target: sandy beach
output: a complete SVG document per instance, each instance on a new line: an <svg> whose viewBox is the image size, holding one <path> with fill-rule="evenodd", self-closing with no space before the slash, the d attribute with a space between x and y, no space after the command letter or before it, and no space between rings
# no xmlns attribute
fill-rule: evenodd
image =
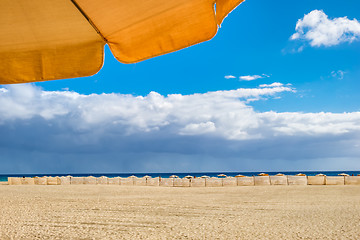
<svg viewBox="0 0 360 240"><path fill-rule="evenodd" d="M289 186L206 188L131 187L119 186L14 186L0 185L0 239L270 239L360 239L360 186Z"/></svg>

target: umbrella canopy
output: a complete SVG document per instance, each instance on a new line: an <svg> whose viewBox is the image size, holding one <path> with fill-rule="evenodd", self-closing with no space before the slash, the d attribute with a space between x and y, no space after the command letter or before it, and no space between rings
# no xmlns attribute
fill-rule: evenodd
<svg viewBox="0 0 360 240"><path fill-rule="evenodd" d="M341 173L337 175L341 176L349 176L349 174L343 173Z"/></svg>
<svg viewBox="0 0 360 240"><path fill-rule="evenodd" d="M227 177L227 175L223 174L219 174L216 176L221 177Z"/></svg>
<svg viewBox="0 0 360 240"><path fill-rule="evenodd" d="M258 176L268 176L270 175L265 173L262 173L258 174Z"/></svg>
<svg viewBox="0 0 360 240"><path fill-rule="evenodd" d="M294 176L306 176L306 174L300 173L299 173Z"/></svg>
<svg viewBox="0 0 360 240"><path fill-rule="evenodd" d="M284 174L280 173L279 173L274 176L286 176Z"/></svg>
<svg viewBox="0 0 360 240"><path fill-rule="evenodd" d="M190 179L194 177L192 176L188 175L183 178L185 178Z"/></svg>
<svg viewBox="0 0 360 240"><path fill-rule="evenodd" d="M235 177L246 177L244 175L238 174L240 175L236 175Z"/></svg>
<svg viewBox="0 0 360 240"><path fill-rule="evenodd" d="M144 178L151 178L151 176L146 175L144 176L142 177Z"/></svg>
<svg viewBox="0 0 360 240"><path fill-rule="evenodd" d="M316 176L327 176L325 174L319 173L321 174L317 174Z"/></svg>
<svg viewBox="0 0 360 240"><path fill-rule="evenodd" d="M93 0L38 0L34 1L22 0L1 0L0 5L0 22L1 26L0 39L0 84L20 83L79 77L92 75L99 71L103 65L104 45L108 44L113 54L122 63L133 63L181 49L210 39L215 36L219 27L226 15L244 0L134 0L130 1L122 0L109 0L105 1Z"/></svg>
<svg viewBox="0 0 360 240"><path fill-rule="evenodd" d="M202 178L210 178L210 176L203 175L203 176L200 177Z"/></svg>
<svg viewBox="0 0 360 240"><path fill-rule="evenodd" d="M176 175L172 175L168 178L180 178Z"/></svg>

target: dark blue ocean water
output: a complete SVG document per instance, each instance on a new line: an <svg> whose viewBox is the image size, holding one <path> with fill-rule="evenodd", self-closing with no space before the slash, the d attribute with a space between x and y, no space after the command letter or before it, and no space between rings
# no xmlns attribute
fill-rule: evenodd
<svg viewBox="0 0 360 240"><path fill-rule="evenodd" d="M189 172L187 173L95 173L69 173L47 174L0 174L0 181L7 181L7 177L32 177L39 176L37 177L48 176L65 176L70 175L75 177L88 176L100 177L101 176L106 176L110 178L115 177L128 177L133 175L138 177L142 177L146 175L153 177L161 176L163 178L167 178L172 175L176 175L181 178L182 178L188 175L199 177L206 175L211 177L215 177L220 174L224 174L228 176L235 176L239 174L247 176L255 176L262 172ZM346 173L350 175L356 175L360 174L360 171L290 171L280 172L287 175L294 175L299 173L303 173L309 176L313 176L320 173L324 174L328 176L336 176L341 173ZM264 172L270 175L275 175L279 172Z"/></svg>

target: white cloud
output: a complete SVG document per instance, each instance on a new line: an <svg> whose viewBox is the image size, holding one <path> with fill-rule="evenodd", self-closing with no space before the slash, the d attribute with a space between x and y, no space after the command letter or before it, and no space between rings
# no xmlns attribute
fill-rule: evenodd
<svg viewBox="0 0 360 240"><path fill-rule="evenodd" d="M7 91L3 90L0 96L0 117L0 123L18 119L23 120L40 117L50 121L64 116L74 129L89 129L99 125L111 125L120 127L124 134L157 131L166 126L174 133L188 134L192 131L196 133L215 132L225 138L244 138L242 129L239 136L235 135L238 131L228 127L245 126L256 124L256 118L253 123L247 119L243 120L241 116L252 116L252 109L239 99L258 98L262 96L271 96L283 92L289 92L294 91L291 87L277 86L266 88L243 88L227 91L218 91L201 94L186 95L174 94L163 96L155 92L150 92L146 97L117 94L100 94L82 95L74 92L64 91L49 92L43 91L31 85L10 86ZM240 120L234 124L233 120Z"/></svg>
<svg viewBox="0 0 360 240"><path fill-rule="evenodd" d="M232 79L237 78L235 76L231 75L227 75L223 78L228 79Z"/></svg>
<svg viewBox="0 0 360 240"><path fill-rule="evenodd" d="M279 93L296 91L294 89L277 82L271 84L263 84L258 88L242 88L234 90L209 92L202 94L183 95L179 94L171 94L167 96L163 96L155 92L151 92L146 96L137 96L117 94L99 94L83 95L75 92L61 91L44 91L31 85L17 85L11 86L7 89L0 89L0 124L4 125L14 121L25 121L36 118L41 118L50 123L61 121L65 121L67 126L76 131L92 131L93 127L101 129L110 126L122 135L136 134L142 132L168 131L172 134L179 135L193 135L209 133L223 139L236 139L240 140L258 138L264 138L270 136L287 135L341 134L360 129L360 112L338 114L330 113L287 113L267 112L259 113L254 111L252 107L247 105L247 101L255 101L261 98L270 96L277 97Z"/></svg>
<svg viewBox="0 0 360 240"><path fill-rule="evenodd" d="M274 87L282 87L283 85L284 84L277 82L275 82L271 84L262 84L258 86L262 88L266 88L271 87L269 88Z"/></svg>
<svg viewBox="0 0 360 240"><path fill-rule="evenodd" d="M258 75L244 75L246 76L242 76L238 77L242 80L247 81L257 80L256 79L262 78L262 76Z"/></svg>
<svg viewBox="0 0 360 240"><path fill-rule="evenodd" d="M341 70L337 70L339 71L333 71L331 72L331 76L340 80L341 80L343 79L346 72Z"/></svg>
<svg viewBox="0 0 360 240"><path fill-rule="evenodd" d="M10 171L21 171L15 166L28 167L24 171L31 169L47 171L57 166L66 169L73 168L77 171L146 171L150 169L154 171L213 170L219 170L219 166L243 166L245 159L250 163L257 162L262 166L275 167L269 161L282 159L282 163L300 159L323 161L344 156L352 161L360 154L359 149L355 146L360 140L360 112L344 113L258 112L246 103L269 96L276 97L285 92L296 92L292 87L277 82L256 88L229 90L187 95L171 94L165 97L153 91L146 96L138 96L118 94L93 94L87 95L66 91L44 91L32 85L11 85L6 88L0 88L0 148L3 169L13 169ZM213 168L202 168L205 166L213 166Z"/></svg>
<svg viewBox="0 0 360 240"><path fill-rule="evenodd" d="M184 127L184 128L180 130L180 134L185 135L195 135L207 133L214 132L216 129L215 125L213 122L207 121L209 122L193 123L189 124Z"/></svg>
<svg viewBox="0 0 360 240"><path fill-rule="evenodd" d="M318 113L311 113L287 112L283 113L269 112L261 113L260 112L259 116L264 117L267 121L271 119L273 123L271 124L274 135L292 135L290 136L298 135L298 136L303 134L308 135L317 136L325 134L326 135L339 135L348 133L352 132L356 132L360 131L360 112L344 113L326 113L322 112Z"/></svg>
<svg viewBox="0 0 360 240"><path fill-rule="evenodd" d="M289 38L292 40L304 40L309 41L311 46L316 47L324 46L327 47L337 45L346 42L350 43L356 40L360 40L360 22L355 19L351 20L346 17L342 17L331 19L321 10L313 10L302 18L298 20L295 28L296 32ZM300 47L298 51L302 51L303 47Z"/></svg>
<svg viewBox="0 0 360 240"><path fill-rule="evenodd" d="M263 75L250 75L240 76L239 79L245 81L252 81L258 79L270 77L270 76L266 74L261 74Z"/></svg>

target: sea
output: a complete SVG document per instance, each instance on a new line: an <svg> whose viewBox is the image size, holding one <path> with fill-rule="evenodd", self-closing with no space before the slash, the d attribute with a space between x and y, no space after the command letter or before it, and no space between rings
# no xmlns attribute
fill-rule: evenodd
<svg viewBox="0 0 360 240"><path fill-rule="evenodd" d="M92 176L96 177L105 176L110 178L117 177L127 177L131 176L142 177L147 175L153 177L158 177L167 178L173 175L175 175L181 178L188 176L200 177L203 176L216 177L221 174L225 174L227 176L235 176L240 174L246 176L255 176L261 173L266 173L270 175L275 175L281 173L287 175L295 175L299 173L303 173L309 176L314 176L318 174L324 174L328 176L336 176L341 173L344 173L355 176L360 175L360 170L358 171L294 171L272 172L201 172L171 173L66 173L48 174L44 173L40 174L0 174L0 182L4 182L8 180L8 177L33 177L37 176L38 177L49 176L53 177L58 176L65 176L70 175L76 177L83 177Z"/></svg>

